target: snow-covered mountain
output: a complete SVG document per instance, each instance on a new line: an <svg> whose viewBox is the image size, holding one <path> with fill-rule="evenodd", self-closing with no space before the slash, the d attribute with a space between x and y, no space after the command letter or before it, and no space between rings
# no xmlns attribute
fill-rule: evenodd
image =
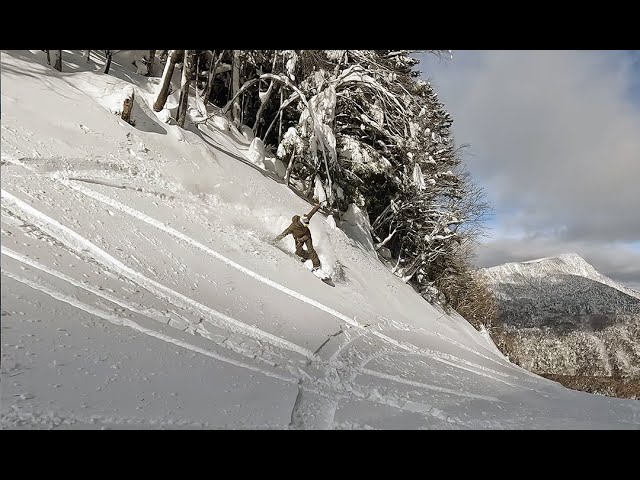
<svg viewBox="0 0 640 480"><path fill-rule="evenodd" d="M606 398L570 390L508 362L485 332L477 332L463 319L430 305L380 263L352 225L362 225L355 210L344 226L318 212L309 226L323 266L333 274L335 287L322 282L294 257L290 238L275 246L270 241L290 223L292 215L310 211L311 205L285 186L271 170L249 160L250 139L221 118L185 129L165 123L168 111L156 113L150 108L160 79L137 75L129 57L113 63L109 75L101 73L103 59L95 55L88 63L80 51L65 51L63 73L49 67L41 51L2 51L1 225L2 385L1 422L2 428L404 428L427 429L501 428L640 428L640 405L635 401ZM136 90L131 126L115 115L124 91Z"/></svg>
<svg viewBox="0 0 640 480"><path fill-rule="evenodd" d="M640 293L617 282L603 275L576 253L567 253L556 256L543 258L522 262L512 262L481 270L492 283L496 284L527 282L533 278L546 278L564 276L576 276L583 277L613 288L633 297L640 299Z"/></svg>
<svg viewBox="0 0 640 480"><path fill-rule="evenodd" d="M599 273L579 255L571 253L524 262L514 262L482 270L497 299L504 336L498 341L511 359L535 373L552 375L605 377L636 382L640 381L640 294Z"/></svg>
<svg viewBox="0 0 640 480"><path fill-rule="evenodd" d="M640 296L634 291L599 273L579 255L572 253L524 262L514 262L481 270L500 303L502 320L512 325L530 327L545 324L557 326L561 317L588 315L640 315Z"/></svg>

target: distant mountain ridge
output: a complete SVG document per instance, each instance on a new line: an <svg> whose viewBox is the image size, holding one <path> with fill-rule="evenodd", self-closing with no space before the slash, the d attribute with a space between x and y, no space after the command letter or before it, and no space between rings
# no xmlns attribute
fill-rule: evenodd
<svg viewBox="0 0 640 480"><path fill-rule="evenodd" d="M634 382L640 392L640 293L601 274L578 254L568 253L522 262L513 262L480 270L494 294L499 308L499 333L495 339L498 346L514 362L535 373L562 378L566 386L579 385L586 391L615 395L619 392L628 392L629 381ZM618 385L603 390L603 378ZM588 389L588 378L593 378L593 390Z"/></svg>
<svg viewBox="0 0 640 480"><path fill-rule="evenodd" d="M609 286L640 300L640 292L620 284L610 278L603 275L576 253L566 253L556 256L548 257L522 262L512 262L489 268L481 269L489 281L493 283L513 282L517 280L519 276L532 278L547 277L551 275L570 275L581 276Z"/></svg>

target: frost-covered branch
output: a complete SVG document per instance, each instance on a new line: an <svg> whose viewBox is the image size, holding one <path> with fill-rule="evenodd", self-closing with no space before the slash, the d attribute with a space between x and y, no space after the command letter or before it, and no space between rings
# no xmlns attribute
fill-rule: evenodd
<svg viewBox="0 0 640 480"><path fill-rule="evenodd" d="M460 147L456 146L451 132L452 118L429 83L417 78L415 50L298 50L272 51L247 50L228 52L221 60L237 65L244 84L234 86L234 73L222 74L225 90L218 96L222 115L241 102L243 120L266 145L276 149L278 158L285 164L285 182L316 198L327 197L331 206L344 212L354 203L372 219L371 232L378 248L388 248L395 263L394 271L422 291L432 288L440 279L448 278L460 269L452 267L462 246L481 232L481 219L487 208L480 191L473 186L461 163ZM268 88L252 88L269 81ZM279 86L280 96L272 95Z"/></svg>

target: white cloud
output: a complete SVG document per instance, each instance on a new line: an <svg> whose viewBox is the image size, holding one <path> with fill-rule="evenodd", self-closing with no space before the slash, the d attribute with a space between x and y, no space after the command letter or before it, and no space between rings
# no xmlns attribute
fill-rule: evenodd
<svg viewBox="0 0 640 480"><path fill-rule="evenodd" d="M443 63L424 56L420 66L425 77L430 78L446 107L454 116L454 133L457 142L471 144L467 163L474 177L485 189L497 212L495 219L501 231L522 233L522 244L515 250L528 258L535 256L530 239L537 239L564 251L571 251L571 245L583 245L592 252L612 248L619 258L633 251L622 246L640 239L640 100L633 101L630 92L639 75L633 66L634 57L621 52L499 51L454 52L454 61ZM637 277L626 280L640 283L640 256L632 255L628 262L635 263ZM623 263L600 263L623 274ZM512 252L502 256L504 262Z"/></svg>

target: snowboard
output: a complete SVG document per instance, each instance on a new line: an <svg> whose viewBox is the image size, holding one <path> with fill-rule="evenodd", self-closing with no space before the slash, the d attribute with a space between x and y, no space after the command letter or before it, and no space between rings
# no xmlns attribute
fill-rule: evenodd
<svg viewBox="0 0 640 480"><path fill-rule="evenodd" d="M304 269L311 272L315 276L321 280L328 285L335 287L335 285L332 280L330 275L320 268L314 271L313 270L309 270L297 255L293 254L285 249L278 245L272 245L281 251L286 254L290 257L296 260L296 262L300 263Z"/></svg>
<svg viewBox="0 0 640 480"><path fill-rule="evenodd" d="M321 268L320 268L316 270L312 270L312 273L326 283L331 282L332 280L330 275L322 270Z"/></svg>

